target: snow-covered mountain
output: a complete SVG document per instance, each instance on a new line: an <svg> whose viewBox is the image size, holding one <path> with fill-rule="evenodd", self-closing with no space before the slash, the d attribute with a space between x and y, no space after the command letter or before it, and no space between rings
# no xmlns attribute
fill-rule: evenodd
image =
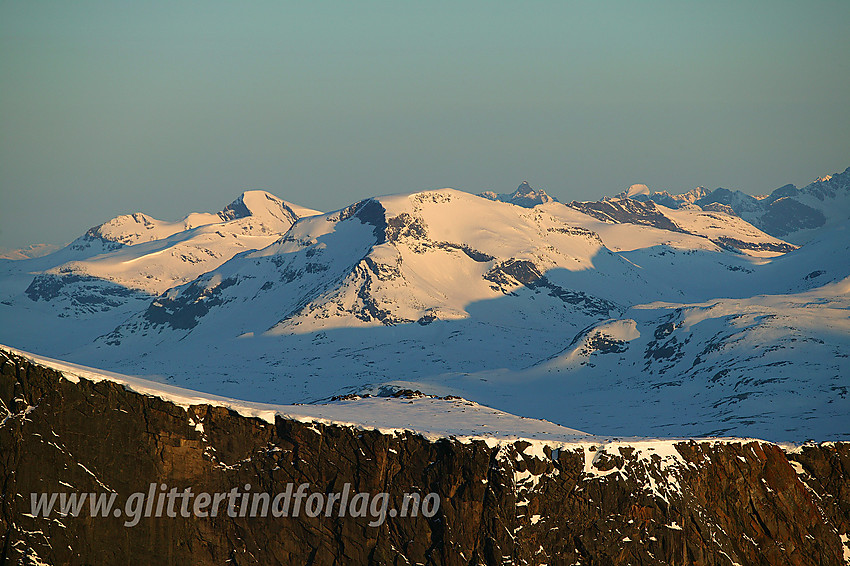
<svg viewBox="0 0 850 566"><path fill-rule="evenodd" d="M70 250L81 252L99 247L107 251L92 257L64 263L50 269L34 280L26 293L34 300L51 300L59 291L53 289L68 280L97 279L112 282L122 287L155 295L177 285L191 281L241 252L266 247L287 231L298 218L319 213L283 201L264 191L248 191L217 214L193 213L177 223L158 221L140 213L118 217L92 229L69 245Z"/></svg>
<svg viewBox="0 0 850 566"><path fill-rule="evenodd" d="M772 256L793 248L734 217L688 211L669 211L683 226L702 229L704 236L671 225L668 229L613 225L554 202L529 209L484 199L450 189L368 199L344 210L299 221L280 241L260 251L238 257L185 286L175 288L157 298L146 311L111 336L129 338L140 331L162 327L190 331L201 325L236 334L297 334L343 328L471 319L469 308L484 302L508 297L514 316L528 316L534 311L549 317L560 317L564 325L579 328L600 317L605 318L635 303L666 297L670 298L714 296L695 283L685 289L615 253L660 247L715 254L708 262L727 273L731 262L741 271L757 257ZM724 240L748 243L734 254L724 254Z"/></svg>
<svg viewBox="0 0 850 566"><path fill-rule="evenodd" d="M707 238L720 247L752 255L770 257L793 250L795 246L766 234L740 218L725 211L707 210L694 206L673 209L657 204L653 200L641 201L630 198L613 198L595 202L571 202L568 206L606 222L632 224L657 228L670 231L687 233Z"/></svg>
<svg viewBox="0 0 850 566"><path fill-rule="evenodd" d="M629 199L645 203L651 202L673 209L698 207L702 210L724 212L737 215L766 232L796 244L804 243L816 235L818 229L850 219L850 167L843 172L817 178L811 183L800 189L792 184L785 185L764 196L751 196L741 191L719 188L709 192L702 186L681 195L673 195L666 191L657 192L649 190L645 185L634 185L614 199Z"/></svg>
<svg viewBox="0 0 850 566"><path fill-rule="evenodd" d="M280 238L298 218L319 212L288 203L264 191L247 191L218 213L193 213L176 222L159 221L141 213L119 216L91 229L62 249L42 257L0 264L0 301L14 312L13 318L25 323L28 329L20 331L36 336L44 335L43 329L67 321L76 329L80 320L86 320L88 328L72 333L73 338L90 341L89 331L106 332L137 310L145 308L152 298L174 286L191 281L242 252L263 248Z"/></svg>
<svg viewBox="0 0 850 566"><path fill-rule="evenodd" d="M99 231L113 251L48 266L14 289L5 285L15 274L3 275L4 296L0 305L0 342L49 356L247 400L286 403L310 402L343 394L402 388L442 395L457 395L520 415L544 418L565 426L616 435L690 435L716 433L756 436L779 440L844 436L849 352L847 251L850 246L846 224L835 223L800 248L766 233L737 216L696 204L701 198L674 208L635 198L642 192L594 203L510 203L446 189L366 199L338 211L319 215L283 204L292 214L262 220L251 193L240 201L252 214L220 212L218 222L187 224L174 233L164 223L149 230L159 238L144 241L143 221L124 220L137 230ZM196 263L174 259L214 246L211 242L231 242L228 251ZM63 282L57 292L49 285L54 277ZM99 295L115 305L92 302Z"/></svg>

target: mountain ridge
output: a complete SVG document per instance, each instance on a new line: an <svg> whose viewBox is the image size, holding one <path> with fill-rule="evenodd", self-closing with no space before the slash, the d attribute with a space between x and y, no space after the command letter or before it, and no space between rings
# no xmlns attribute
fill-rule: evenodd
<svg viewBox="0 0 850 566"><path fill-rule="evenodd" d="M819 177L801 189L789 183L774 190L768 195L752 196L740 191L721 188L709 191L702 186L677 196L665 191L651 191L644 185L640 185L643 189L630 194L631 189L620 193L613 198L649 202L675 209L696 206L704 210L714 210L736 215L770 234L797 244L803 243L815 235L813 231L850 218L850 166L844 172ZM607 202L612 198L606 197L599 202Z"/></svg>

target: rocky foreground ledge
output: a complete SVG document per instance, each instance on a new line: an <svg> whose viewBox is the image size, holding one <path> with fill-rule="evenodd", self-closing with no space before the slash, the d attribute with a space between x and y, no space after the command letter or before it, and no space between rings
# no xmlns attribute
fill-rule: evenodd
<svg viewBox="0 0 850 566"><path fill-rule="evenodd" d="M557 443L440 438L275 417L273 423L210 404L184 406L133 391L114 381L68 380L60 372L0 349L0 481L0 564L559 564L850 565L850 443L824 443L792 448L755 440L581 440ZM276 494L305 482L312 492L341 492L348 483L352 492L390 493L390 508L401 508L403 493L439 494L440 508L431 516L387 517L379 526L371 516L230 517L225 511L214 517L142 517L131 527L124 516L34 516L31 493L116 493L119 507L132 493L148 491L150 484L213 494L238 489Z"/></svg>

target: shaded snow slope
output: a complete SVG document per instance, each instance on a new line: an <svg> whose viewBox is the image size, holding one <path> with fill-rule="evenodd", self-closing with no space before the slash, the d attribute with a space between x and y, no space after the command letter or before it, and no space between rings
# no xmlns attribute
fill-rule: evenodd
<svg viewBox="0 0 850 566"><path fill-rule="evenodd" d="M791 295L769 295L740 299L719 299L697 304L654 303L632 307L622 318L589 327L557 354L522 371L482 371L463 375L447 374L419 382L405 382L403 386L463 395L493 406L551 419L567 414L587 429L618 435L748 435L775 440L850 439L848 384L850 372L850 278L818 289Z"/></svg>

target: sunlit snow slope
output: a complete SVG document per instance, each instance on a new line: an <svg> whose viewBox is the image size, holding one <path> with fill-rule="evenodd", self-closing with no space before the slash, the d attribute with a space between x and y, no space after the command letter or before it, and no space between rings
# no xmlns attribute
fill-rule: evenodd
<svg viewBox="0 0 850 566"><path fill-rule="evenodd" d="M298 218L319 213L284 201L264 191L247 191L218 213L194 213L177 222L158 221L140 213L120 216L91 229L64 248L48 255L34 259L0 262L0 300L4 306L13 308L0 310L0 317L7 316L16 323L15 330L19 340L31 336L33 346L47 345L58 340L66 349L93 340L93 336L110 330L132 313L145 308L153 297L176 285L191 281L242 252L263 248L280 238Z"/></svg>

